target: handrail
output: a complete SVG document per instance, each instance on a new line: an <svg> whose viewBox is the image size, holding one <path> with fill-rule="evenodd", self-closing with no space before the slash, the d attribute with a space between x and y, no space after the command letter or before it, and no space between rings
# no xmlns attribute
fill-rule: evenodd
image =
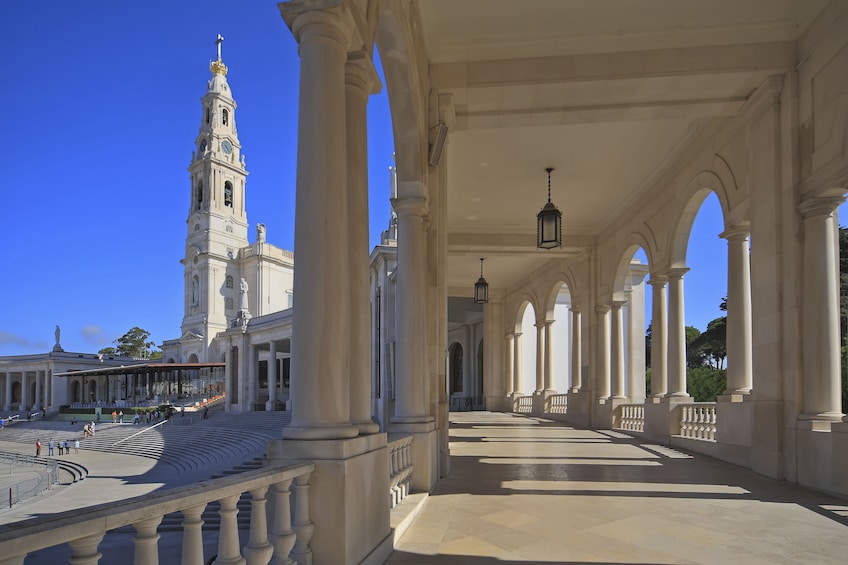
<svg viewBox="0 0 848 565"><path fill-rule="evenodd" d="M276 495L287 497L291 494L300 515L295 514L294 524L289 516L285 516L265 531L298 533L296 551L312 553L308 546L311 533L300 540L299 527L312 525L307 509L297 506L305 504L308 499L305 490L303 500L298 500L299 490L307 486L309 477L316 467L313 462L300 462L284 466L275 466L204 481L191 485L117 501L40 517L0 526L0 544L4 549L4 557L9 563L22 562L25 556L34 551L69 543L74 551L87 551L91 549L86 543L94 539L94 552L105 532L133 524L140 536L146 524L159 521L164 515L180 511L187 513L217 501L234 503L245 492L259 492L263 495L272 486ZM293 492L288 491L293 481L298 485ZM222 531L219 535L225 537L231 535ZM238 547L225 550L238 552ZM257 530L268 527L264 523ZM219 557L222 548L219 540ZM234 521L229 527L237 527ZM263 511L261 520L266 520Z"/></svg>

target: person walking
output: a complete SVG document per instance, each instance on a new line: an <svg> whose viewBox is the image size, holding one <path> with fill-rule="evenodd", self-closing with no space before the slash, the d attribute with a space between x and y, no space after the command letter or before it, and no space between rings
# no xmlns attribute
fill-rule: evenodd
<svg viewBox="0 0 848 565"><path fill-rule="evenodd" d="M75 439L74 447L75 449L75 454L77 454L79 453L80 441L78 437L77 439Z"/></svg>
<svg viewBox="0 0 848 565"><path fill-rule="evenodd" d="M123 423L124 414L122 410L118 413L118 423Z"/></svg>
<svg viewBox="0 0 848 565"><path fill-rule="evenodd" d="M54 454L55 443L54 439L50 439L48 445L48 456L53 456Z"/></svg>
<svg viewBox="0 0 848 565"><path fill-rule="evenodd" d="M40 439L37 439L35 443L36 451L36 457L39 457L41 452L41 446Z"/></svg>

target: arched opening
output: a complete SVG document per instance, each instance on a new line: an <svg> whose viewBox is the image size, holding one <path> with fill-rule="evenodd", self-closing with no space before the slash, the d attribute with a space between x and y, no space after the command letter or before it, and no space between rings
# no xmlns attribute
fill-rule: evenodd
<svg viewBox="0 0 848 565"><path fill-rule="evenodd" d="M464 362L463 347L459 342L453 342L449 348L449 391L451 395L463 394L464 390L463 382L464 378L463 366Z"/></svg>
<svg viewBox="0 0 848 565"><path fill-rule="evenodd" d="M230 181L226 181L224 185L224 205L231 208L234 206L233 201L233 186Z"/></svg>
<svg viewBox="0 0 848 565"><path fill-rule="evenodd" d="M203 192L204 188L202 179L199 179L197 184L196 199L196 209L200 209L202 205L203 199Z"/></svg>
<svg viewBox="0 0 848 565"><path fill-rule="evenodd" d="M537 343L536 313L531 303L526 301L520 312L519 322L520 342L520 348L521 361L518 366L520 371L517 391L527 396L532 395L536 389Z"/></svg>
<svg viewBox="0 0 848 565"><path fill-rule="evenodd" d="M97 389L97 383L96 379L88 382L88 397L87 402L94 402L98 400Z"/></svg>
<svg viewBox="0 0 848 565"><path fill-rule="evenodd" d="M228 109L224 108L223 110L222 108L222 125L224 126L228 126L229 120L229 113Z"/></svg>
<svg viewBox="0 0 848 565"><path fill-rule="evenodd" d="M82 402L81 387L80 382L76 380L72 380L70 388L70 395L72 403L77 403Z"/></svg>
<svg viewBox="0 0 848 565"><path fill-rule="evenodd" d="M612 375L611 392L612 396L625 397L632 403L643 403L650 387L648 369L650 353L651 294L647 289L647 279L650 269L647 255L643 247L634 244L627 249L622 256L615 273L612 292L614 308L621 308L620 329L615 324L613 328L621 333L611 336L611 345L620 344L621 359L614 358L614 365L610 370L619 372Z"/></svg>
<svg viewBox="0 0 848 565"><path fill-rule="evenodd" d="M20 404L22 399L22 387L20 381L14 381L12 384L12 403Z"/></svg>
<svg viewBox="0 0 848 565"><path fill-rule="evenodd" d="M686 391L696 402L712 402L727 389L727 352L728 242L718 237L725 232L724 216L719 199L713 191L704 187L693 195L684 211L677 237L685 237L685 255L673 257L677 265L709 265L709 268L692 269L684 275L685 326L686 356ZM735 314L750 320L750 300L746 303L737 305L738 310ZM747 242L744 249L746 269L749 262L750 246ZM750 348L750 332L745 338ZM669 309L671 309L671 298L669 294ZM686 301L685 296L693 297ZM747 291L750 297L750 287Z"/></svg>

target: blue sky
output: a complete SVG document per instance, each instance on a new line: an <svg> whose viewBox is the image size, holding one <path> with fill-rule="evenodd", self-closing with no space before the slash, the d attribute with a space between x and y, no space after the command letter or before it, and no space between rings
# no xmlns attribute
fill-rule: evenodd
<svg viewBox="0 0 848 565"><path fill-rule="evenodd" d="M6 211L0 234L10 245L5 254L0 294L8 299L0 325L0 356L44 352L52 348L54 327L60 324L65 351L93 352L110 344L134 325L146 328L155 342L178 337L182 317L183 253L190 188L187 169L201 120L201 105L218 32L224 36L223 59L229 68L228 79L238 106L235 117L248 171L247 208L249 223L265 222L269 242L293 250L298 71L297 46L272 1L239 2L212 0L121 2L110 0L75 2L5 0L0 5L0 26L4 47L4 134L0 139L4 173L0 185ZM720 313L717 306L726 289L726 243L717 237L722 225L717 200L710 196L696 219L688 257L692 270L685 280L687 324L702 328ZM389 218L388 173L393 148L386 92L380 93L369 103L369 169L371 197L371 242L376 243Z"/></svg>

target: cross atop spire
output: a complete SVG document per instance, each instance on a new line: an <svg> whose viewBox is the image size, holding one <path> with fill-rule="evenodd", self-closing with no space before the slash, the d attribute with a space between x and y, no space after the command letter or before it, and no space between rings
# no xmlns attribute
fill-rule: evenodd
<svg viewBox="0 0 848 565"><path fill-rule="evenodd" d="M221 56L221 45L224 39L221 34L217 34L217 38L215 42L217 50L217 59L210 63L210 70L215 74L226 76L227 72L227 67L223 62Z"/></svg>

